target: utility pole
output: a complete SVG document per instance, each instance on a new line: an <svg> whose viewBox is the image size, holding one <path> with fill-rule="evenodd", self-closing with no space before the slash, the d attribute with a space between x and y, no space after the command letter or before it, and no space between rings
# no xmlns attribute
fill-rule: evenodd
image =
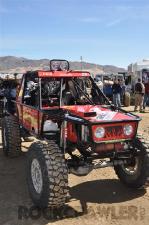
<svg viewBox="0 0 149 225"><path fill-rule="evenodd" d="M83 69L83 58L84 57L80 56L81 66L81 72Z"/></svg>

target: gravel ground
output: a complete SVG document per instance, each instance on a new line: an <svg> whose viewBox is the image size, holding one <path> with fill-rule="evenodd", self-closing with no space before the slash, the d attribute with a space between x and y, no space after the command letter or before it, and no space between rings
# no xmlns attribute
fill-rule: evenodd
<svg viewBox="0 0 149 225"><path fill-rule="evenodd" d="M18 159L9 159L4 157L2 152L1 135L0 136L0 213L0 225L42 225L51 224L62 225L85 224L90 225L94 224L110 225L108 224L121 225L141 225L139 224L147 225L149 220L149 188L145 190L131 190L122 185L117 178L112 168L101 169L93 171L87 177L77 177L71 174L69 177L70 192L72 197L69 203L67 203L66 207L53 214L52 210L42 212L34 209L27 190L25 170L25 156L22 156ZM146 114L138 114L143 118L139 126L139 131L149 138L149 108ZM30 145L27 143L23 143L22 148L26 148ZM132 108L127 109L131 111Z"/></svg>

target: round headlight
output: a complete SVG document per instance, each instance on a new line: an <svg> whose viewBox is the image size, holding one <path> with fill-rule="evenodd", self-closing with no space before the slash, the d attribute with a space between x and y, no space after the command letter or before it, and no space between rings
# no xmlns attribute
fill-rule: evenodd
<svg viewBox="0 0 149 225"><path fill-rule="evenodd" d="M52 61L51 66L51 70L56 71L58 71L60 66L60 63L57 61Z"/></svg>
<svg viewBox="0 0 149 225"><path fill-rule="evenodd" d="M124 126L124 134L127 136L131 135L133 133L133 129L132 125L128 125L130 124Z"/></svg>
<svg viewBox="0 0 149 225"><path fill-rule="evenodd" d="M103 138L105 134L105 129L102 127L98 127L95 131L95 137L98 138Z"/></svg>
<svg viewBox="0 0 149 225"><path fill-rule="evenodd" d="M67 71L68 69L68 65L67 61L62 61L60 65L60 69L63 71L67 70L65 71Z"/></svg>

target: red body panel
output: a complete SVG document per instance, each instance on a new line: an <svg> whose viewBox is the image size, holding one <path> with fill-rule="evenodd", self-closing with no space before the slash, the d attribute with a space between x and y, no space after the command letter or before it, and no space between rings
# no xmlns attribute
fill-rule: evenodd
<svg viewBox="0 0 149 225"><path fill-rule="evenodd" d="M67 139L72 142L75 143L77 142L77 138L76 131L75 132L74 124L73 124L69 122L68 121L67 128Z"/></svg>
<svg viewBox="0 0 149 225"><path fill-rule="evenodd" d="M110 122L115 121L128 120L128 122L133 120L134 118L131 116L125 115L124 113L112 111L110 109L104 108L103 107L99 105L95 106L91 105L76 105L74 106L62 106L61 108L65 109L69 111L74 114L74 115L79 116L91 122L100 122L105 121ZM87 117L83 116L86 114L83 114L88 112L96 112L96 116Z"/></svg>
<svg viewBox="0 0 149 225"><path fill-rule="evenodd" d="M115 140L124 140L133 139L136 133L137 125L137 123L133 121L133 117L131 114L130 116L125 114L126 113L111 111L110 109L102 107L103 106L83 105L77 105L73 106L62 106L63 109L67 110L73 114L74 115L78 116L87 120L92 123L93 123L92 128L92 140L97 143L106 141L104 142ZM105 134L104 138L96 138L94 135L95 131L97 127L104 127L105 129ZM77 142L77 136L75 135L75 131L74 129L70 129L69 125L68 127L68 139L73 142ZM133 132L131 135L127 136L124 134L124 130L123 129L125 124L129 124L133 126ZM95 115L93 113L90 117L89 114L85 116L86 113L90 113L92 112L96 112ZM101 123L103 122L108 122L105 124ZM127 122L123 122L123 120L125 121ZM96 125L94 124L97 123Z"/></svg>
<svg viewBox="0 0 149 225"><path fill-rule="evenodd" d="M38 77L42 77L46 78L51 77L55 78L62 77L89 77L90 75L90 73L89 72L73 71L72 72L68 71L38 71Z"/></svg>
<svg viewBox="0 0 149 225"><path fill-rule="evenodd" d="M38 134L38 130L39 126L38 128L39 124L38 125L39 117L39 111L35 109L29 108L31 107L25 106L23 104L22 108L23 106L23 126L30 131L34 131L37 135Z"/></svg>

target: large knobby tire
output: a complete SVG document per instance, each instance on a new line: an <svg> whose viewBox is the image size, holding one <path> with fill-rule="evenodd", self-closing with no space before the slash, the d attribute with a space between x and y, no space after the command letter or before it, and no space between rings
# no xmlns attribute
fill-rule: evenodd
<svg viewBox="0 0 149 225"><path fill-rule="evenodd" d="M68 188L68 172L64 156L58 146L54 141L48 142L44 142L38 141L40 142L35 142L31 145L27 154L27 175L28 187L31 198L35 205L41 208L52 207L59 207L65 204L67 198Z"/></svg>
<svg viewBox="0 0 149 225"><path fill-rule="evenodd" d="M2 139L3 151L5 155L11 158L17 157L21 155L21 140L20 127L17 118L16 118L13 116L7 116L3 118L2 123Z"/></svg>
<svg viewBox="0 0 149 225"><path fill-rule="evenodd" d="M116 173L118 177L121 181L123 183L127 186L131 188L143 188L149 186L149 141L139 136L134 140L133 146L137 151L138 152L136 157L132 160L132 165L126 166L122 165L118 165L114 167Z"/></svg>

